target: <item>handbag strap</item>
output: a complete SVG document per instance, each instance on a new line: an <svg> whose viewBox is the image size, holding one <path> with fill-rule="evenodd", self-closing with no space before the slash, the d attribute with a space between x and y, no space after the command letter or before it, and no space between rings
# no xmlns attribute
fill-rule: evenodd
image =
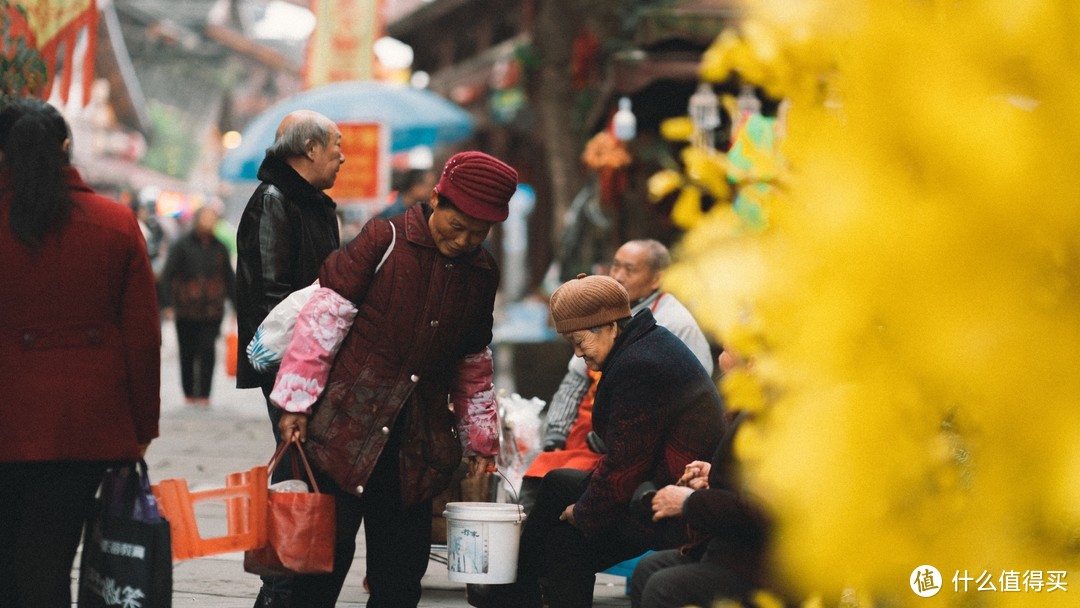
<svg viewBox="0 0 1080 608"><path fill-rule="evenodd" d="M396 242L396 228L391 221L390 225L392 232L392 238L391 242L377 265L375 269L376 275L380 269L393 250Z"/></svg>
<svg viewBox="0 0 1080 608"><path fill-rule="evenodd" d="M294 436L290 441L285 441L281 442L268 463L267 468L267 472L268 476L273 473L287 449L291 446L295 446L297 452L303 465L309 480L313 488L315 493L321 493L305 453L300 444L298 439ZM296 468L296 462L294 458L293 464Z"/></svg>
<svg viewBox="0 0 1080 608"><path fill-rule="evenodd" d="M116 473L123 477L122 498L126 509L134 508L135 503L140 497L151 493L146 461L141 459L137 461L123 463L116 468Z"/></svg>

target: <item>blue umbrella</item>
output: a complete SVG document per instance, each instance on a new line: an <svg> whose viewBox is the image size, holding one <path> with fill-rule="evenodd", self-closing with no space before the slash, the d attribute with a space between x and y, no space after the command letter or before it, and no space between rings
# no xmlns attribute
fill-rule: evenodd
<svg viewBox="0 0 1080 608"><path fill-rule="evenodd" d="M258 115L242 132L242 144L225 155L219 170L221 178L228 181L256 180L258 168L281 120L290 112L301 109L314 110L337 122L380 122L390 130L390 152L398 152L420 146L435 147L464 140L472 134L475 122L465 110L431 91L377 81L350 81L334 83L306 91L282 100Z"/></svg>

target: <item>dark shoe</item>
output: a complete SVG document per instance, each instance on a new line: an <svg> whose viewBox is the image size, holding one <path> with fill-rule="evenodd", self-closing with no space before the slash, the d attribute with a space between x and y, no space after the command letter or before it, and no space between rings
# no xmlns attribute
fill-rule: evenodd
<svg viewBox="0 0 1080 608"><path fill-rule="evenodd" d="M524 592L517 586L513 584L498 585L476 584L466 584L466 595L467 603L476 608L543 608L543 603L538 590L534 595Z"/></svg>
<svg viewBox="0 0 1080 608"><path fill-rule="evenodd" d="M261 589L255 601L254 608L289 608L291 602L289 594L267 592L265 589Z"/></svg>
<svg viewBox="0 0 1080 608"><path fill-rule="evenodd" d="M476 608L491 608L491 586L484 584L474 584L470 583L466 585L466 599L468 604Z"/></svg>

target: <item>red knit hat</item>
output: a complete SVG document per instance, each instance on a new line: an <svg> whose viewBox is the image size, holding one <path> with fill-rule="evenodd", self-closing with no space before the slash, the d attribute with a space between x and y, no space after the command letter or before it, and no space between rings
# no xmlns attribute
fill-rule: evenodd
<svg viewBox="0 0 1080 608"><path fill-rule="evenodd" d="M490 222L502 222L508 217L508 201L516 191L518 176L517 171L505 163L487 154L476 151L466 151L454 155L447 161L437 187L438 192L448 198L462 213L479 220Z"/></svg>

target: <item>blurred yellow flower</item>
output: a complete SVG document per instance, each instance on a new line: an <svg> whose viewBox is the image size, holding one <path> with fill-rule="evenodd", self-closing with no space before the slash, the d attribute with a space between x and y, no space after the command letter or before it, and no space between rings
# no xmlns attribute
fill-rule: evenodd
<svg viewBox="0 0 1080 608"><path fill-rule="evenodd" d="M689 117L684 116L666 119L660 123L660 133L663 138L669 141L689 141L693 135L694 129L694 125L692 121Z"/></svg>
<svg viewBox="0 0 1080 608"><path fill-rule="evenodd" d="M665 286L689 303L704 329L754 359L754 367L726 378L721 386L733 404L760 412L735 438L747 483L777 520L774 564L795 597L848 598L857 605L1072 606L1069 593L966 593L952 590L952 573L988 571L999 585L1004 572L1060 572L1071 582L1080 570L1080 413L1075 397L1080 394L1080 229L1080 176L1067 165L1080 145L1080 64L1073 59L1080 14L1069 0L963 2L870 0L747 0L753 14L739 29L722 33L702 58L701 78L717 83L733 72L792 102L777 148L746 147L744 167L701 150L684 155L688 183L676 204L680 226L693 227L676 249L677 262L665 275ZM731 184L768 219L755 226L741 210L723 203L702 214L698 186L713 195L718 183ZM934 564L947 580L939 597L923 600L913 594L908 577L921 564Z"/></svg>
<svg viewBox="0 0 1080 608"><path fill-rule="evenodd" d="M784 603L775 595L765 590L756 590L751 597L751 601L759 608L784 608Z"/></svg>
<svg viewBox="0 0 1080 608"><path fill-rule="evenodd" d="M764 393L757 378L746 370L739 369L726 373L722 381L722 386L729 408L752 412L760 412L765 406Z"/></svg>
<svg viewBox="0 0 1080 608"><path fill-rule="evenodd" d="M708 150L688 145L682 152L682 159L689 179L703 188L714 198L720 200L727 200L730 196L730 189L728 181L727 159L721 154L713 150Z"/></svg>
<svg viewBox="0 0 1080 608"><path fill-rule="evenodd" d="M678 226L684 229L689 229L695 227L704 216L701 205L701 191L697 188L692 186L688 186L681 189L680 193L673 206L671 216L674 223Z"/></svg>
<svg viewBox="0 0 1080 608"><path fill-rule="evenodd" d="M683 186L684 182L682 175L678 171L672 170L662 170L652 175L647 181L647 190L651 201L656 202L672 193Z"/></svg>

